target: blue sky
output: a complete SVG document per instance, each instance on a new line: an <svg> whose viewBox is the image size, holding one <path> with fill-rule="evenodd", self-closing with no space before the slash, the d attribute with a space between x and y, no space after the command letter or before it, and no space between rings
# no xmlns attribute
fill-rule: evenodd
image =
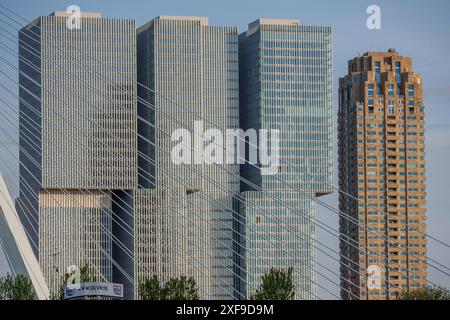
<svg viewBox="0 0 450 320"><path fill-rule="evenodd" d="M37 1L2 0L2 4L30 20L41 15L46 15L55 10L64 10L68 5L76 4L84 11L100 11L104 17L136 18L138 26L159 15L195 15L208 16L211 25L237 25L240 32L245 31L248 23L260 17L275 18L290 18L299 19L301 24L314 25L331 25L333 30L334 54L334 101L335 117L337 110L337 102L336 97L338 78L347 72L347 60L358 54L368 51L384 51L390 48L396 48L399 53L413 58L414 70L423 74L426 109L427 141L428 221L428 233L450 243L450 171L448 167L450 160L450 66L449 58L450 48L449 34L450 28L450 1L444 0L420 1L416 0L378 1L353 0L339 1L312 0L308 1L296 0L239 0L166 0L162 1L142 0L115 1L90 0L82 1L78 0L64 1L45 0ZM382 30L368 30L366 26L366 8L373 4L381 7ZM450 267L450 249L436 243L430 240L428 255ZM319 207L318 217L338 229L337 216ZM430 280L450 287L450 279L430 268ZM319 232L319 240L332 246L338 251L338 241ZM337 264L319 255L319 260L339 272ZM322 199L333 205L337 205L337 194ZM0 274L7 269L0 252ZM14 192L17 188L11 180L11 188ZM322 284L334 287L321 279Z"/></svg>

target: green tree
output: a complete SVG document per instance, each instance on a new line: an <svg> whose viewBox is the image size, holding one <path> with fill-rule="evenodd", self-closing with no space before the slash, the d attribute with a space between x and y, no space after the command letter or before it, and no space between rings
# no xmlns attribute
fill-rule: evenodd
<svg viewBox="0 0 450 320"><path fill-rule="evenodd" d="M399 300L450 300L450 291L444 288L440 287L425 286L417 289L412 290L408 292L405 291L400 294Z"/></svg>
<svg viewBox="0 0 450 320"><path fill-rule="evenodd" d="M0 300L31 300L35 299L35 292L32 283L30 279L20 274L15 277L11 276L9 273L5 276L0 278Z"/></svg>
<svg viewBox="0 0 450 320"><path fill-rule="evenodd" d="M188 278L184 276L179 276L181 277L171 279L166 283L162 289L162 297L166 300L199 300L198 288L194 279L191 277Z"/></svg>
<svg viewBox="0 0 450 320"><path fill-rule="evenodd" d="M51 298L55 300L63 300L64 298L64 294L65 288L67 285L74 284L72 281L72 283L68 283L70 277L74 274L66 273L62 276L62 280L61 285L58 291L57 292L52 294ZM86 282L90 282L94 281L94 277L91 272L88 265L84 265L80 270L80 281L81 283Z"/></svg>
<svg viewBox="0 0 450 320"><path fill-rule="evenodd" d="M153 275L150 279L146 279L144 282L139 284L138 291L143 300L161 300L161 285L159 280L157 276Z"/></svg>
<svg viewBox="0 0 450 320"><path fill-rule="evenodd" d="M139 293L143 300L198 300L199 298L198 288L195 280L191 277L181 276L176 278L172 278L166 283L162 286L160 281L156 275L152 275L154 276L139 285Z"/></svg>
<svg viewBox="0 0 450 320"><path fill-rule="evenodd" d="M286 271L279 269L271 268L270 271L263 275L260 287L258 288L253 296L251 296L251 300L290 300L294 299L295 294L295 290L293 278L293 268L291 267Z"/></svg>

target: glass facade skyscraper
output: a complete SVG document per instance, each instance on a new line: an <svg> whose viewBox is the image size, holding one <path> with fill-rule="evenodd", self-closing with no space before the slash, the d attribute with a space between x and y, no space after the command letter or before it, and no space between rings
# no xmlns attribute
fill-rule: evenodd
<svg viewBox="0 0 450 320"><path fill-rule="evenodd" d="M238 128L238 36L236 27L209 26L207 17L161 16L138 28L138 80L150 90L140 87L139 97L153 105L153 109L140 103L138 113L149 122L139 120L138 129L144 138L140 138L139 145L142 154L139 160L140 184L151 196L152 202L142 206L136 212L136 220L148 216L140 227L142 231L136 233L137 241L152 244L151 256L136 251L136 278L140 281L147 277L148 271L160 275L163 281L178 275L193 276L199 286L201 298L229 299L233 297L233 256L232 251L233 205L233 192L239 192L239 164L226 164L224 169L216 164L176 164L171 157L171 152L176 143L170 139L176 129L188 129L192 136L192 141L200 139L203 132L193 131L195 121L203 121L205 130L212 127L211 123L230 128ZM192 157L200 156L193 151Z"/></svg>
<svg viewBox="0 0 450 320"><path fill-rule="evenodd" d="M111 212L114 190L137 189L137 140L135 132L137 127L136 82L136 29L134 19L104 19L97 13L81 13L79 30L67 28L68 13L56 12L48 16L40 17L19 31L19 77L21 102L19 106L20 140L20 192L16 207L33 243L45 277L51 291L59 290L61 278L69 265L88 265L97 278L112 281L114 269L110 258L113 253L113 243L110 234L113 228Z"/></svg>
<svg viewBox="0 0 450 320"><path fill-rule="evenodd" d="M159 276L162 282L181 275L192 276L198 284L201 299L227 299L248 297L256 290L262 275L272 267L293 268L298 299L313 299L315 295L315 260L314 239L315 197L331 192L332 158L331 33L330 27L301 26L296 20L257 19L239 39L236 27L209 25L207 17L159 16L136 30L133 19L102 19L99 14L82 13L80 30L66 28L68 13L56 13L48 17L40 17L27 27L39 34L37 43L25 35L29 30L24 28L19 38L21 44L31 47L38 53L37 58L21 47L19 54L41 67L39 73L20 61L20 69L40 85L35 84L21 74L18 80L27 90L21 89L20 120L20 196L16 204L27 228L35 231L40 263L51 290L56 291L67 266L89 264L98 279L123 283L125 298L139 298L138 285L153 275ZM257 167L237 163L175 163L172 154L176 142L171 135L181 129L189 131L192 141L212 142L203 133L209 129L228 130L237 128L279 130L279 164L276 175L263 175ZM32 117L42 125L33 135L28 135L27 120ZM192 158L204 157L191 143ZM199 121L205 130L196 130ZM273 198L257 189L271 193Z"/></svg>
<svg viewBox="0 0 450 320"><path fill-rule="evenodd" d="M249 297L257 288L262 275L272 267L286 269L293 266L297 299L314 299L316 291L315 283L315 251L312 244L315 237L315 229L311 219L315 217L315 204L312 198L332 192L329 185L332 181L332 53L331 28L319 26L301 26L297 20L259 19L249 25L249 30L239 36L240 92L240 125L242 129L256 129L279 130L279 153L280 165L275 175L263 175L257 167L247 164L242 166L241 175L251 183L241 183L241 195L244 202L240 207L240 214L244 224L238 224L236 236L245 248L237 257L240 273L236 282L240 292ZM257 190L259 188L272 194L273 198Z"/></svg>

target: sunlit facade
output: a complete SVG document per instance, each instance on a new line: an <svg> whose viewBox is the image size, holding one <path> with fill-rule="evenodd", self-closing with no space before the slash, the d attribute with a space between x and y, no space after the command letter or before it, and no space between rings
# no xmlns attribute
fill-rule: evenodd
<svg viewBox="0 0 450 320"><path fill-rule="evenodd" d="M342 256L341 261L341 296L345 299L361 299L376 300L395 299L400 292L413 290L426 284L427 271L426 250L426 194L423 84L421 75L413 71L411 58L400 55L394 48L385 52L369 52L350 60L348 64L348 74L341 78L339 84L339 188L344 192L339 195L340 210L349 216L340 218L341 243L340 248Z"/></svg>
<svg viewBox="0 0 450 320"><path fill-rule="evenodd" d="M141 241L152 243L151 256L136 251L135 273L139 281L153 273L158 274L164 282L173 276L185 275L194 277L199 287L200 297L207 299L229 299L233 297L233 243L232 239L233 215L233 192L239 192L239 164L226 164L223 169L219 164L202 164L182 165L174 163L170 153L177 142L171 141L171 134L178 129L189 129L193 141L201 138L202 132L194 132L194 122L202 120L205 128L238 128L238 36L236 27L209 26L207 17L160 16L138 29L138 80L150 90L139 87L139 97L151 104L156 110L141 103L138 111L144 120L139 120L138 128L143 137L139 141L139 147L143 154L139 157L140 186L151 190L152 201L136 210L136 220L143 220L136 235L136 248ZM192 150L192 157L202 155Z"/></svg>
<svg viewBox="0 0 450 320"><path fill-rule="evenodd" d="M316 257L313 245L315 238L315 227L312 221L315 217L314 197L330 193L332 180L332 59L331 27L303 26L296 20L272 19L259 19L249 25L249 30L240 35L239 45L240 81L240 122L243 129L256 129L279 130L279 151L280 165L275 175L263 175L258 167L248 164L242 166L241 175L251 183L241 182L242 201L240 212L244 224L239 224L237 235L245 249L238 256L240 275L236 281L240 292L249 298L258 287L262 276L272 267L286 269L293 266L297 299L315 299L316 289ZM259 188L268 193L262 193Z"/></svg>
<svg viewBox="0 0 450 320"><path fill-rule="evenodd" d="M21 101L19 107L20 139L20 195L16 202L17 209L33 243L43 272L52 292L60 288L62 278L69 265L81 267L87 265L98 280L113 281L112 253L114 244L111 235L113 224L112 203L115 190L137 189L137 145L136 130L137 126L136 83L136 27L133 19L103 19L99 13L82 13L80 21L80 29L69 29L67 25L69 14L62 12L56 12L48 16L39 17L19 32L20 73L19 77Z"/></svg>

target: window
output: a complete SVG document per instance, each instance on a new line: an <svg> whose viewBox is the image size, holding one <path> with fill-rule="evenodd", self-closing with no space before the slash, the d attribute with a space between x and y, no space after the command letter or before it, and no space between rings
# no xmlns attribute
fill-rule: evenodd
<svg viewBox="0 0 450 320"><path fill-rule="evenodd" d="M388 95L389 97L393 97L394 93L394 86L393 84L389 84L388 87Z"/></svg>
<svg viewBox="0 0 450 320"><path fill-rule="evenodd" d="M394 102L393 100L389 100L388 103L388 113L393 114L394 114Z"/></svg>
<svg viewBox="0 0 450 320"><path fill-rule="evenodd" d="M380 83L378 83L377 86L377 95L380 96L382 95L382 88Z"/></svg>
<svg viewBox="0 0 450 320"><path fill-rule="evenodd" d="M381 82L381 65L380 61L376 61L375 64L376 81L377 83Z"/></svg>
<svg viewBox="0 0 450 320"><path fill-rule="evenodd" d="M408 86L408 94L410 98L413 98L414 96L414 85L412 84Z"/></svg>
<svg viewBox="0 0 450 320"><path fill-rule="evenodd" d="M368 111L369 113L373 113L374 111L374 101L373 99L369 99L368 102Z"/></svg>
<svg viewBox="0 0 450 320"><path fill-rule="evenodd" d="M368 84L368 95L369 97L373 97L373 84Z"/></svg>
<svg viewBox="0 0 450 320"><path fill-rule="evenodd" d="M399 83L401 82L401 62L396 62L395 64L395 68L396 82Z"/></svg>
<svg viewBox="0 0 450 320"><path fill-rule="evenodd" d="M410 113L414 113L414 100L410 100L409 103L409 111Z"/></svg>

